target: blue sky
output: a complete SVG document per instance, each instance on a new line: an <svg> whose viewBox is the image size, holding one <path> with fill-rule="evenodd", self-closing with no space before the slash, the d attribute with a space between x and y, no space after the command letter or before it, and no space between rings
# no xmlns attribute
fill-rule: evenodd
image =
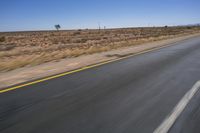
<svg viewBox="0 0 200 133"><path fill-rule="evenodd" d="M126 27L149 26L176 25L180 25L196 23L200 23L200 0L1 0L0 13L0 31L9 31L32 30L49 30L54 29L54 24L60 24L63 29L69 29L92 28L97 28L99 22L103 28L104 25L109 28L118 27Z"/></svg>

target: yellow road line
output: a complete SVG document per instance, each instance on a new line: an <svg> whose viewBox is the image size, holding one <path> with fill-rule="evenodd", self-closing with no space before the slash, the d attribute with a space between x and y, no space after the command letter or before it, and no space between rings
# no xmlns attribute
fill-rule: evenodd
<svg viewBox="0 0 200 133"><path fill-rule="evenodd" d="M52 76L51 76L41 79L27 83L20 85L19 85L12 87L1 90L0 89L0 94L3 93L18 89L24 87L28 86L42 82L53 79L67 75L74 73L75 73L85 70L100 66L110 63L121 60L125 59L139 55L143 54L156 50L167 47L172 46L170 45L164 45L166 46L162 46L154 48L144 51L131 55L123 57L120 58L107 61L93 65L88 66L78 69L67 72L66 72Z"/></svg>

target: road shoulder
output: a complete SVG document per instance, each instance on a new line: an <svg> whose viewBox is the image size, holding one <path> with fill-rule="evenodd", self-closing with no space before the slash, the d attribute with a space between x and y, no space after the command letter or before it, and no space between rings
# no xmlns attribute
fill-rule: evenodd
<svg viewBox="0 0 200 133"><path fill-rule="evenodd" d="M181 41L195 37L200 36L200 34L196 34L192 35L187 35L171 39L142 44L133 46L110 51L106 52L98 53L95 54L82 56L74 58L67 59L63 59L59 61L55 61L42 64L37 66L29 67L29 66L22 68L14 70L8 72L0 73L0 90L7 87L22 83L39 79L53 75L60 73L77 69L94 64L95 64L112 60L115 60L124 57L132 55L145 51L152 49L174 44L177 42Z"/></svg>

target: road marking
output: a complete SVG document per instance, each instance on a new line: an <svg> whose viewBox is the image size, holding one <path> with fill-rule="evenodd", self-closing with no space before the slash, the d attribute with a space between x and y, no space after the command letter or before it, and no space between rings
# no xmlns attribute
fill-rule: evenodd
<svg viewBox="0 0 200 133"><path fill-rule="evenodd" d="M153 133L167 133L175 122L177 118L178 118L185 108L195 94L200 88L200 81L198 81L184 96L181 100L176 106L173 110L171 114L168 116L167 117L162 123Z"/></svg>
<svg viewBox="0 0 200 133"><path fill-rule="evenodd" d="M115 59L106 61L101 63L96 64L87 66L79 69L74 70L67 72L66 72L52 76L41 79L26 83L12 87L1 90L0 89L0 94L3 93L11 91L24 87L28 86L42 82L53 79L67 75L74 73L75 73L89 69L104 65L110 63L118 61L132 57L143 54L151 52L157 50L171 46L174 46L171 44L174 44L178 42L174 42L172 43L171 43L167 45L157 47L145 50L141 52L140 52L127 56Z"/></svg>

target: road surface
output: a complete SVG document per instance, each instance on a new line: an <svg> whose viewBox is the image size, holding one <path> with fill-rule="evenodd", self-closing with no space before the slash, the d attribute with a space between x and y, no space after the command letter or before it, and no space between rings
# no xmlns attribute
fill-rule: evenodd
<svg viewBox="0 0 200 133"><path fill-rule="evenodd" d="M111 63L61 77L0 94L0 132L3 133L150 133L154 132L170 113L177 104L182 98L192 87L196 82L200 80L200 37L195 37L176 43L169 47L164 48ZM199 125L200 119L200 92L197 92L173 125L169 132L172 133L199 133L200 129Z"/></svg>

